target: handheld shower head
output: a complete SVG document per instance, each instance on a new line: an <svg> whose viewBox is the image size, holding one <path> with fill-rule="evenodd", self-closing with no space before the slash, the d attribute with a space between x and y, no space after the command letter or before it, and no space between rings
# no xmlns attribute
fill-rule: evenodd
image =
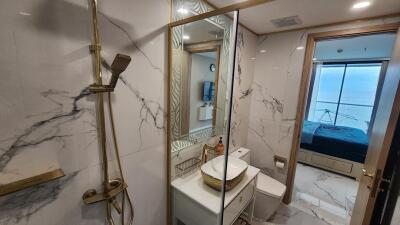
<svg viewBox="0 0 400 225"><path fill-rule="evenodd" d="M112 74L111 79L108 87L115 88L116 84L121 73L126 70L131 60L131 57L127 55L119 54L117 54L113 61L111 67Z"/></svg>
<svg viewBox="0 0 400 225"><path fill-rule="evenodd" d="M112 74L109 85L99 85L95 83L95 84L90 85L90 91L94 93L103 92L113 92L119 78L120 74L124 71L125 71L131 60L131 56L121 54L117 54L113 61L113 62L110 69L111 69Z"/></svg>

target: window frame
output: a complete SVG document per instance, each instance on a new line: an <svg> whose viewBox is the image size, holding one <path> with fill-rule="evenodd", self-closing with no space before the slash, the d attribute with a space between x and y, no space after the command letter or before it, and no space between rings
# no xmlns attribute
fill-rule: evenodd
<svg viewBox="0 0 400 225"><path fill-rule="evenodd" d="M316 71L317 65L327 65L344 64L345 66L342 78L342 81L340 89L339 97L335 114L334 126L336 126L337 115L338 110L341 103L340 102L343 89L344 81L345 79L347 66L353 64L381 63L381 68L378 80L378 83L374 101L371 115L370 122L368 126L367 131L368 136L369 136L375 117L377 106L379 102L379 97L380 97L384 79L389 60L387 59L382 59L380 60L374 59L372 60L343 60L321 61L316 61L318 60L313 61L312 66L309 89L307 99L305 115L305 120L308 119L311 102L313 90L315 85ZM350 104L345 104L348 105Z"/></svg>

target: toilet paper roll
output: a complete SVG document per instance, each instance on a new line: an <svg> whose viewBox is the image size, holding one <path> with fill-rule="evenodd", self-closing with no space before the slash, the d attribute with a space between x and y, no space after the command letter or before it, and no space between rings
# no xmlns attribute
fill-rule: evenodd
<svg viewBox="0 0 400 225"><path fill-rule="evenodd" d="M276 160L275 165L276 167L280 169L284 169L285 165L283 162L277 161Z"/></svg>

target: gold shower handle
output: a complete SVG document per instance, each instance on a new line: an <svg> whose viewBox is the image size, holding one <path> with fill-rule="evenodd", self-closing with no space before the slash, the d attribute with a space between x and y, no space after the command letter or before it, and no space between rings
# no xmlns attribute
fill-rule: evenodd
<svg viewBox="0 0 400 225"><path fill-rule="evenodd" d="M87 190L83 195L83 200L85 203L86 204L92 204L103 201L110 201L114 198L120 193L124 191L128 186L125 182L113 188L101 193L97 193L96 190L92 189Z"/></svg>

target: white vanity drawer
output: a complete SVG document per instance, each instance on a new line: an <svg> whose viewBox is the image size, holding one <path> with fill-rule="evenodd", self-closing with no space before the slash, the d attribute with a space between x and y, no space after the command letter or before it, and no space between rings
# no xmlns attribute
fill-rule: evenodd
<svg viewBox="0 0 400 225"><path fill-rule="evenodd" d="M224 212L224 220L223 224L226 225L231 225L238 217L248 204L252 198L254 193L254 189L255 181L253 180L239 193L225 209Z"/></svg>

